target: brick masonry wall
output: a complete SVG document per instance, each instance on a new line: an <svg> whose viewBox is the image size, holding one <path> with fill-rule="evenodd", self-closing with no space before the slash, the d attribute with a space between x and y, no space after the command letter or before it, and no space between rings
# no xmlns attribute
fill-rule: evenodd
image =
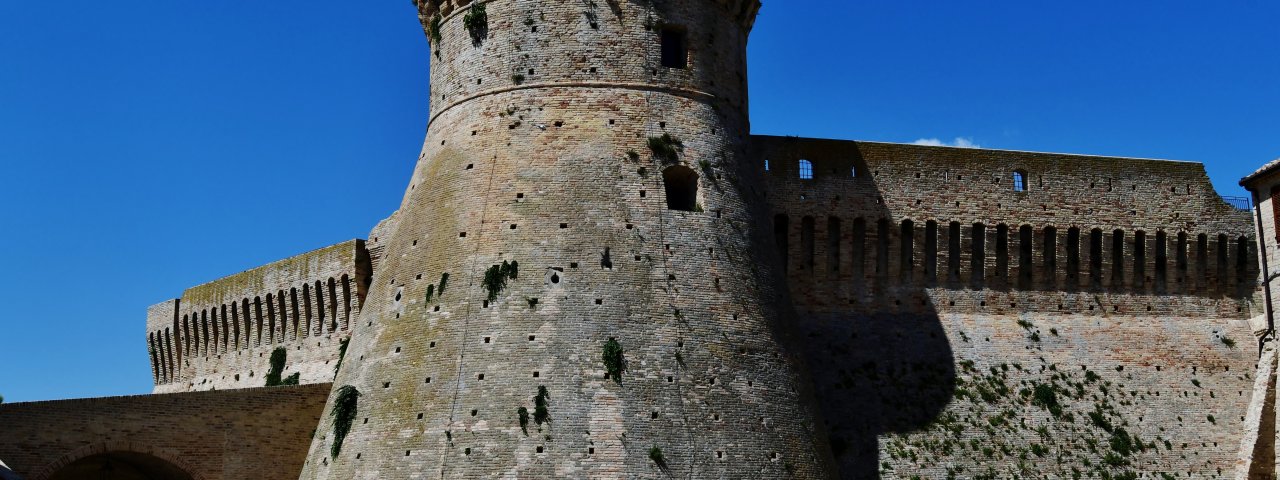
<svg viewBox="0 0 1280 480"><path fill-rule="evenodd" d="M1211 478L1233 476L1246 434L1257 347L1247 319L1261 312L1256 293L1257 261L1249 212L1236 211L1215 195L1200 165L1190 163L753 136L755 163L768 182L767 196L775 214L775 247L785 253L789 281L833 449L845 478L983 478L1117 476L1132 472ZM1080 231L1077 259L1068 260L1071 229ZM1103 231L1096 268L1089 231ZM1026 192L1014 192L1013 171L1025 173ZM800 159L811 161L813 179L800 179ZM977 224L983 224L983 255L975 255ZM1209 240L1200 261L1196 243L1202 232ZM1022 226L1028 226L1030 251L1024 256ZM1164 232L1165 256L1157 256L1159 232ZM1122 232L1122 251L1113 250L1116 230ZM1135 232L1142 230L1147 241L1135 244ZM959 222L959 237L953 241L952 222ZM1229 238L1222 250L1217 236ZM1227 260L1218 268L1220 250Z"/></svg>
<svg viewBox="0 0 1280 480"><path fill-rule="evenodd" d="M282 378L299 372L301 383L329 383L333 378L342 340L348 338L351 320L358 318L371 272L371 264L363 240L353 240L280 261L187 290L181 298L149 308L147 342L158 393L256 387L263 386L272 350L279 348L287 349L287 362Z"/></svg>
<svg viewBox="0 0 1280 480"><path fill-rule="evenodd" d="M0 440L0 456L12 470L30 480L43 480L74 461L96 453L131 452L155 456L183 468L195 478L204 480L239 479L287 480L297 478L313 431L321 419L320 415L330 384L243 390L85 399L0 405L0 425L4 426Z"/></svg>
<svg viewBox="0 0 1280 480"><path fill-rule="evenodd" d="M303 473L304 478L667 478L822 478L827 467L798 362L778 341L785 295L769 263L753 263L768 240L765 216L744 198L744 189L760 186L742 171L745 140L745 28L716 2L571 2L487 1L488 34L475 43L462 24L463 9L442 17L442 41L433 47L433 115L423 152L398 214L348 354L335 384L357 386L361 415L337 458L330 458L332 432L322 424ZM703 211L669 211L662 186L665 168L699 174L696 198ZM686 26L692 52L688 69L660 67L657 24ZM624 348L626 367L619 383L605 378L603 347L611 337ZM519 274L491 299L483 284L487 269L514 260ZM648 139L666 133L684 142L678 160L662 162L649 150ZM549 394L549 422L521 427L517 410L523 406L536 418L535 397L542 386ZM663 451L659 462L649 455L654 446Z"/></svg>

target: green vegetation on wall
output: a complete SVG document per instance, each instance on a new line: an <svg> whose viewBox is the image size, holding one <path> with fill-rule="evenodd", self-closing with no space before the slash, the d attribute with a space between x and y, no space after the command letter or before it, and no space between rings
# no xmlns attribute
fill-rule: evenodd
<svg viewBox="0 0 1280 480"><path fill-rule="evenodd" d="M530 415L526 407L519 407L517 412L518 416L519 424L524 434L528 437L528 431L527 429L530 418Z"/></svg>
<svg viewBox="0 0 1280 480"><path fill-rule="evenodd" d="M347 385L340 388L335 396L333 409L331 413L333 424L333 442L331 446L331 455L335 460L340 452L344 441L356 417L358 409L358 400L361 394L354 386Z"/></svg>
<svg viewBox="0 0 1280 480"><path fill-rule="evenodd" d="M464 27L468 30L474 42L479 43L486 35L488 27L487 11L485 5L479 1L474 1L469 11L464 15L463 20Z"/></svg>
<svg viewBox="0 0 1280 480"><path fill-rule="evenodd" d="M272 351L270 359L270 368L265 377L265 386L269 387L291 385L299 385L300 373L296 373L284 379L281 378L287 359L287 350L283 347L278 347Z"/></svg>
<svg viewBox="0 0 1280 480"><path fill-rule="evenodd" d="M684 145L681 140L675 138L665 132L661 137L649 137L648 141L648 145L655 157L666 163L675 163L679 161L679 153L684 151Z"/></svg>
<svg viewBox="0 0 1280 480"><path fill-rule="evenodd" d="M483 286L487 292L487 297L490 302L496 300L501 291L506 288L508 280L513 280L517 278L518 274L518 262L513 261L509 262L505 261L500 265L493 265L486 271L483 281Z"/></svg>
<svg viewBox="0 0 1280 480"><path fill-rule="evenodd" d="M621 382L621 375L625 366L625 362L623 349L617 339L612 337L604 344L602 355L602 359L607 371L609 377L616 382Z"/></svg>
<svg viewBox="0 0 1280 480"><path fill-rule="evenodd" d="M335 378L342 364L350 342L350 337L340 340L339 357L336 363L335 368Z"/></svg>
<svg viewBox="0 0 1280 480"><path fill-rule="evenodd" d="M545 423L549 422L549 410L548 406L549 394L547 388L544 386L539 386L537 395L535 398L535 404L534 421L540 426Z"/></svg>

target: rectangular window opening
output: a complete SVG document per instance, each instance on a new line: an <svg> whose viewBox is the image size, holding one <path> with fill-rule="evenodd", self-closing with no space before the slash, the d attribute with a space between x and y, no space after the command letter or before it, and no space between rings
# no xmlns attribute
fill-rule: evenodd
<svg viewBox="0 0 1280 480"><path fill-rule="evenodd" d="M688 67L688 60L687 33L683 28L670 26L662 27L661 33L662 66L668 68L684 69Z"/></svg>

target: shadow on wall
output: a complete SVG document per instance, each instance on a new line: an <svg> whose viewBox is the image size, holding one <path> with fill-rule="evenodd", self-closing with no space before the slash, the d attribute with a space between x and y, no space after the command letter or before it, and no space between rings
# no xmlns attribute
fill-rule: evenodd
<svg viewBox="0 0 1280 480"><path fill-rule="evenodd" d="M880 478L879 437L885 434L910 432L930 425L951 400L956 380L955 360L937 311L923 285L926 273L919 268L922 233L910 234L914 227L908 222L907 230L887 219L897 218L881 203L873 200L882 196L874 190L851 196L849 191L815 192L813 185L770 180L769 201L775 212L789 212L774 217L775 242L783 262L797 314L802 353L815 385L822 416L842 479ZM789 177L812 175L801 166L799 172L785 172ZM864 188L875 189L874 182L865 182Z"/></svg>
<svg viewBox="0 0 1280 480"><path fill-rule="evenodd" d="M142 453L128 452L110 452L90 456L80 459L60 469L49 477L49 480L143 480L147 479L192 480L192 476L178 467L162 459ZM0 475L0 479L6 478Z"/></svg>

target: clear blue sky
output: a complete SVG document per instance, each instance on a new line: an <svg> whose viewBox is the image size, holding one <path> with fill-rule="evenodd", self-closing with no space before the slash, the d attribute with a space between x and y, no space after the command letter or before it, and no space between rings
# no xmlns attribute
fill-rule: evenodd
<svg viewBox="0 0 1280 480"><path fill-rule="evenodd" d="M0 0L0 216L0 242L7 274L0 277L0 392L11 401L145 393L151 388L144 338L145 309L191 286L344 239L362 237L397 205L421 146L428 103L427 45L409 1L67 2ZM1280 3L1269 1L921 2L917 1L768 0L749 47L754 133L902 142L963 139L983 147L1204 161L1220 193L1243 196L1235 181L1280 153Z"/></svg>

